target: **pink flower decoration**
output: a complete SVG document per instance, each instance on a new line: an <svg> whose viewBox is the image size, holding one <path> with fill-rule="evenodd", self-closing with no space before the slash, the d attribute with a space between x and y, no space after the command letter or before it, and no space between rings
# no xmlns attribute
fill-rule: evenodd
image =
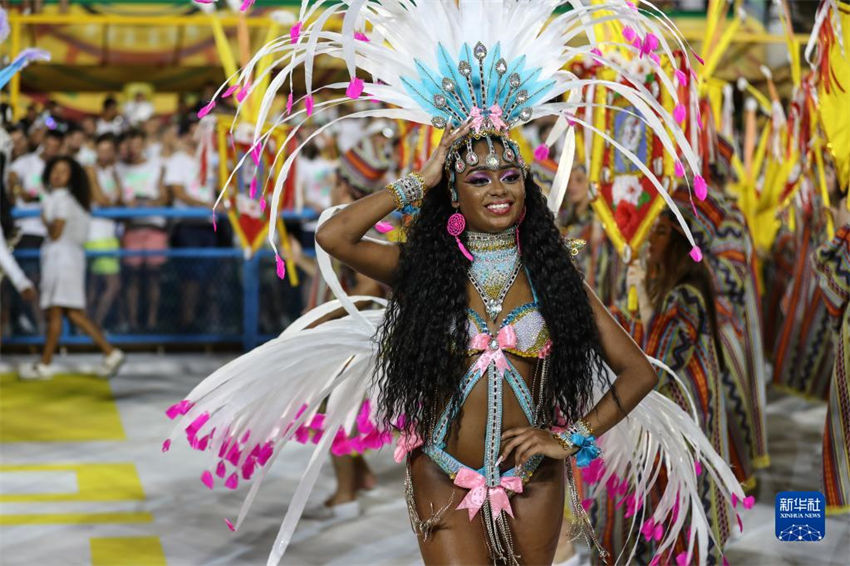
<svg viewBox="0 0 850 566"><path fill-rule="evenodd" d="M736 517L737 523L739 527L740 532L743 533L743 525L742 520L739 514L736 513Z"/></svg>
<svg viewBox="0 0 850 566"><path fill-rule="evenodd" d="M313 96L312 95L308 95L305 99L305 106L307 118L311 116L313 112L314 104Z"/></svg>
<svg viewBox="0 0 850 566"><path fill-rule="evenodd" d="M232 490L236 489L238 485L238 477L235 472L231 474L225 482L225 487Z"/></svg>
<svg viewBox="0 0 850 566"><path fill-rule="evenodd" d="M198 111L197 116L200 119L207 115L215 108L216 104L214 100L211 100L208 104L203 107Z"/></svg>
<svg viewBox="0 0 850 566"><path fill-rule="evenodd" d="M700 201L704 201L707 196L707 185L705 180L702 176L698 175L694 179L694 190L697 197Z"/></svg>
<svg viewBox="0 0 850 566"><path fill-rule="evenodd" d="M750 509L754 506L755 500L754 496L747 496L742 502L745 509Z"/></svg>
<svg viewBox="0 0 850 566"><path fill-rule="evenodd" d="M240 8L240 11L244 12L250 9L253 5L255 1L256 0L243 0L242 4Z"/></svg>
<svg viewBox="0 0 850 566"><path fill-rule="evenodd" d="M701 56L694 51L692 49L692 53L697 60L698 60L700 64L704 65L705 63L705 62Z"/></svg>
<svg viewBox="0 0 850 566"><path fill-rule="evenodd" d="M650 53L649 56L650 58L655 64L660 65L660 57L655 53Z"/></svg>
<svg viewBox="0 0 850 566"><path fill-rule="evenodd" d="M168 451L169 451L171 445L171 441L170 439L166 439L162 444L162 452L164 453Z"/></svg>
<svg viewBox="0 0 850 566"><path fill-rule="evenodd" d="M687 552L680 552L676 557L677 566L685 566L690 563L690 558Z"/></svg>
<svg viewBox="0 0 850 566"><path fill-rule="evenodd" d="M682 124L686 117L686 109L684 105L679 104L674 108L673 115L674 118L677 123Z"/></svg>
<svg viewBox="0 0 850 566"><path fill-rule="evenodd" d="M636 36L635 30L630 26L627 25L623 28L622 33L623 37L630 43L631 43L635 40Z"/></svg>
<svg viewBox="0 0 850 566"><path fill-rule="evenodd" d="M548 146L544 144L540 144L535 148L534 153L534 157L536 161L541 161L548 158L550 150Z"/></svg>
<svg viewBox="0 0 850 566"><path fill-rule="evenodd" d="M233 524L229 519L225 518L224 517L224 521L227 526L231 531L235 532L236 530L235 526Z"/></svg>
<svg viewBox="0 0 850 566"><path fill-rule="evenodd" d="M679 177L683 177L685 173L684 167L680 160L676 160L674 166L674 171L676 176Z"/></svg>
<svg viewBox="0 0 850 566"><path fill-rule="evenodd" d="M699 247L698 246L694 246L690 252L689 253L689 254L693 261L698 262L699 262L703 259L703 255Z"/></svg>
<svg viewBox="0 0 850 566"><path fill-rule="evenodd" d="M253 177L251 182L250 185L249 195L252 200L256 197L257 189L257 178Z"/></svg>
<svg viewBox="0 0 850 566"><path fill-rule="evenodd" d="M629 8L635 11L637 11L637 9L636 5L632 2L628 0L626 0L625 3Z"/></svg>
<svg viewBox="0 0 850 566"><path fill-rule="evenodd" d="M265 197L263 195L260 200L260 206L262 211L265 211L267 205Z"/></svg>
<svg viewBox="0 0 850 566"><path fill-rule="evenodd" d="M363 91L364 87L364 81L357 77L351 78L351 80L346 90L346 95L351 99L356 99L360 97Z"/></svg>
<svg viewBox="0 0 850 566"><path fill-rule="evenodd" d="M250 430L247 430L243 435L240 441L241 444L244 444L249 440L251 432Z"/></svg>
<svg viewBox="0 0 850 566"><path fill-rule="evenodd" d="M661 559L661 555L656 554L652 559L649 564L649 566L658 566L658 563L659 565Z"/></svg>
<svg viewBox="0 0 850 566"><path fill-rule="evenodd" d="M262 149L259 141L251 148L252 159L255 165L259 166L260 164Z"/></svg>
<svg viewBox="0 0 850 566"><path fill-rule="evenodd" d="M214 232L217 232L217 221L215 213L213 213L212 216L212 222L214 230Z"/></svg>
<svg viewBox="0 0 850 566"><path fill-rule="evenodd" d="M695 461L695 472L698 477L702 474L702 466L700 462L701 461Z"/></svg>
<svg viewBox="0 0 850 566"><path fill-rule="evenodd" d="M286 113L288 116L291 112L293 105L293 95L290 91L287 98L286 109Z"/></svg>
<svg viewBox="0 0 850 566"><path fill-rule="evenodd" d="M657 523L654 528L653 537L655 541L659 541L663 538L664 528L663 530L663 525L661 523Z"/></svg>
<svg viewBox="0 0 850 566"><path fill-rule="evenodd" d="M224 462L219 460L216 470L215 474L220 478L224 478L226 474L226 467Z"/></svg>
<svg viewBox="0 0 850 566"><path fill-rule="evenodd" d="M201 482L209 489L213 489L214 484L214 480L212 475L209 470L205 470L201 476Z"/></svg>
<svg viewBox="0 0 850 566"><path fill-rule="evenodd" d="M585 511L589 510L592 505L594 500L589 498L588 498L581 500L581 504Z"/></svg>
<svg viewBox="0 0 850 566"><path fill-rule="evenodd" d="M646 541L652 540L652 536L655 526L653 519L650 516L643 524L640 531Z"/></svg>
<svg viewBox="0 0 850 566"><path fill-rule="evenodd" d="M360 32L355 32L353 37L357 40L366 42L370 42L370 39L364 33Z"/></svg>
<svg viewBox="0 0 850 566"><path fill-rule="evenodd" d="M688 77L686 73L679 69L678 69L673 73L678 83L682 86L686 86L688 83Z"/></svg>
<svg viewBox="0 0 850 566"><path fill-rule="evenodd" d="M284 260L278 255L276 255L276 273L278 278L284 279L286 274L286 266Z"/></svg>
<svg viewBox="0 0 850 566"><path fill-rule="evenodd" d="M222 95L222 98L226 98L231 96L239 87L239 83L232 85L226 89Z"/></svg>
<svg viewBox="0 0 850 566"><path fill-rule="evenodd" d="M297 42L300 36L301 30L302 30L303 22L299 21L294 24L290 30L290 39L293 44Z"/></svg>

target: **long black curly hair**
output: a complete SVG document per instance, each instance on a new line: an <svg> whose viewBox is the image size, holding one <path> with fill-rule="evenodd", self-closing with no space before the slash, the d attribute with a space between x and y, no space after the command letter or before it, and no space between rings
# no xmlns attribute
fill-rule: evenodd
<svg viewBox="0 0 850 566"><path fill-rule="evenodd" d="M449 402L457 408L460 398L460 382L467 366L467 271L470 264L459 251L455 241L446 231L447 219L454 212L444 180L425 195L420 212L410 226L406 243L402 245L399 265L392 284L393 292L382 327L378 330L379 354L378 361L379 407L383 415L405 415L403 428L425 439L429 438L438 415ZM552 215L539 188L528 176L525 181L526 214L520 230L522 259L537 293L540 311L546 322L553 342L548 378L541 394L544 408L551 409L544 417L551 423L559 411L569 423L583 417L591 401L594 375L603 376L601 350L598 332L581 277L564 246Z"/></svg>

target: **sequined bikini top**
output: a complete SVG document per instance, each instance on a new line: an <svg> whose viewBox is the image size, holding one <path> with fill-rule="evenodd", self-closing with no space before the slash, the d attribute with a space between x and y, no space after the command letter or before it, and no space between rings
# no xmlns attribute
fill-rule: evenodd
<svg viewBox="0 0 850 566"><path fill-rule="evenodd" d="M497 335L492 336L484 319L480 314L470 308L467 315L469 339L468 354L473 354L484 350L492 346L499 346L502 350L521 357L532 358L543 358L548 357L552 345L548 329L535 301L520 306L512 310L503 320Z"/></svg>

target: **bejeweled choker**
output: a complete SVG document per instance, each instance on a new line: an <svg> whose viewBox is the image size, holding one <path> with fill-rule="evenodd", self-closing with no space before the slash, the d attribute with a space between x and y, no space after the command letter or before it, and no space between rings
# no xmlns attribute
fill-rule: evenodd
<svg viewBox="0 0 850 566"><path fill-rule="evenodd" d="M504 299L517 276L521 264L518 246L516 240L516 228L512 227L502 232L493 234L467 231L467 246L474 259L468 271L469 278L484 303L487 314L491 321L495 321L501 312Z"/></svg>

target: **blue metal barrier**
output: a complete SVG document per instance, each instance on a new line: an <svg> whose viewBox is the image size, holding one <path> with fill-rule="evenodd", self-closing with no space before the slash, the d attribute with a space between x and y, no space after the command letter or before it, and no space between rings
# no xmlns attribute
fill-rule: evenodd
<svg viewBox="0 0 850 566"><path fill-rule="evenodd" d="M220 308L230 305L231 311L225 315L237 315L241 306L240 328L216 331L206 326L196 331L175 332L177 325L166 325L171 331L159 331L150 333L105 329L109 341L118 345L212 344L239 343L247 350L273 337L283 329L282 325L271 325L261 328L261 311L260 306L263 283L266 295L272 294L285 295L289 288L288 280L281 281L268 274L274 272L274 257L271 249L262 249L249 257L238 247L208 247L204 248L172 248L161 250L87 250L85 256L92 259L103 258L164 257L170 260L166 264L173 285L180 287L185 283L180 269L193 269L193 260L205 260L208 264L227 272L221 281L205 281L201 284L211 287L218 284L217 293L230 291ZM210 219L210 210L202 208L102 208L91 211L93 216L117 219L151 216L162 216L175 219ZM3 343L10 345L41 345L44 341L44 335L15 333L3 337ZM74 345L92 344L86 335L72 334L68 325L64 324L59 344ZM282 218L293 225L314 219L318 216L311 212L299 213L284 210ZM40 249L19 249L14 252L15 257L34 265L40 256ZM19 218L37 216L40 211L12 209L12 217ZM311 248L303 250L303 256L314 257L315 251ZM112 310L122 306L117 300ZM238 283L239 290L228 283ZM169 297L173 303L176 296ZM289 270L296 267L288 264ZM161 290L164 297L167 290Z"/></svg>

